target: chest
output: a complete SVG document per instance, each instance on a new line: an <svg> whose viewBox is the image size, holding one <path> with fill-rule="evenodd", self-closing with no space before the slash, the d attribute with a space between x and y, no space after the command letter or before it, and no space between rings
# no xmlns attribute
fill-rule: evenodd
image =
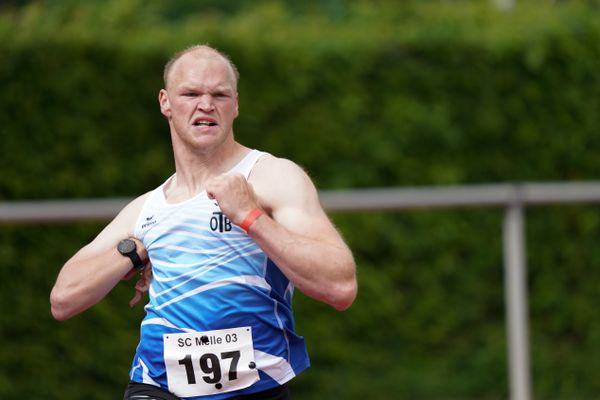
<svg viewBox="0 0 600 400"><path fill-rule="evenodd" d="M231 222L221 211L215 203L207 199L206 201L192 201L175 207L171 206L163 207L159 205L154 207L146 207L139 219L139 237L143 242L148 252L154 275L163 277L188 276L198 276L206 274L231 275L260 273L263 262L263 253L253 240L239 227Z"/></svg>

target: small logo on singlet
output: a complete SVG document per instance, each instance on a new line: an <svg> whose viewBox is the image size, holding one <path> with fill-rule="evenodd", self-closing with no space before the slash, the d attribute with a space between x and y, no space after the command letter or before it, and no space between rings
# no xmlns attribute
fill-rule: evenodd
<svg viewBox="0 0 600 400"><path fill-rule="evenodd" d="M210 227L212 231L227 232L232 231L232 224L230 220L221 212L213 212L210 221Z"/></svg>
<svg viewBox="0 0 600 400"><path fill-rule="evenodd" d="M152 216L146 217L145 216L146 223L143 223L141 228L144 229L145 229L157 223L156 219L155 221L153 214Z"/></svg>

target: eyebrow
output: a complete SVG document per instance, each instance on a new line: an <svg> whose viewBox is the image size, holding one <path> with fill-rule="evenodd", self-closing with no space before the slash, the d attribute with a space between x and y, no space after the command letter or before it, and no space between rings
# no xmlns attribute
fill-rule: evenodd
<svg viewBox="0 0 600 400"><path fill-rule="evenodd" d="M193 86L185 85L182 86L176 87L177 92L178 91L202 91L202 92L206 91L211 93L218 92L223 93L228 92L235 93L235 89L229 86L220 86L222 85L212 88L201 88Z"/></svg>

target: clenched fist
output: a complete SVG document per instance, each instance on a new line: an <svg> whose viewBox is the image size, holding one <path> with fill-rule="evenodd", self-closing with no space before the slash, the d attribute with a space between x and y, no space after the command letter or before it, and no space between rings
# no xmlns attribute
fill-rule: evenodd
<svg viewBox="0 0 600 400"><path fill-rule="evenodd" d="M255 208L259 207L257 198L252 186L241 173L227 173L215 177L208 181L206 185L206 191L209 198L216 200L221 210L227 217L231 221L236 225L240 225L248 213Z"/></svg>

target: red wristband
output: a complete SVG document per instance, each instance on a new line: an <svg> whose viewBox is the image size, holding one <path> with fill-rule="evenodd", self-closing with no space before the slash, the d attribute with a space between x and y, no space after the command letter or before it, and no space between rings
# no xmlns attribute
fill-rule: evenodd
<svg viewBox="0 0 600 400"><path fill-rule="evenodd" d="M258 208L255 208L249 212L243 222L242 222L240 226L247 234L248 232L250 227L255 221L255 220L263 214L262 210Z"/></svg>

